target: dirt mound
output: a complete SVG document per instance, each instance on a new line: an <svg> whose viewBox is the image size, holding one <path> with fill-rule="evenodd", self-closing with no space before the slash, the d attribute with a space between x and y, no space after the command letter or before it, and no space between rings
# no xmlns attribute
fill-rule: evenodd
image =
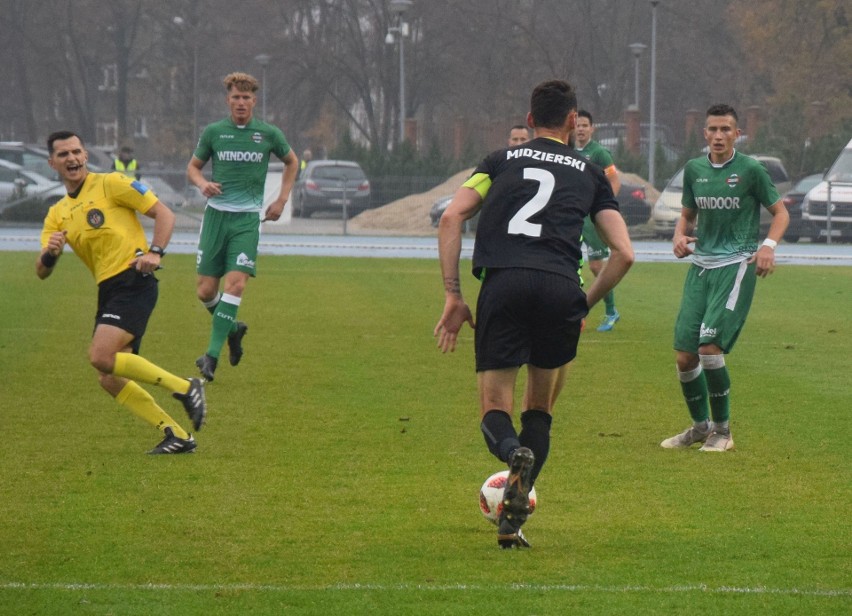
<svg viewBox="0 0 852 616"><path fill-rule="evenodd" d="M457 190L472 173L473 169L467 169L456 174L443 183L426 192L412 195L399 199L379 208L365 211L351 220L349 224L353 230L374 231L402 232L408 235L434 235L437 231L431 226L429 212L434 202L441 197L454 194Z"/></svg>

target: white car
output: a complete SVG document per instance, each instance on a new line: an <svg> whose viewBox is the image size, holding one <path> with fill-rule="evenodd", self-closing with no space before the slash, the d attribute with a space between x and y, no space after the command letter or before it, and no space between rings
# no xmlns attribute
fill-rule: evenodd
<svg viewBox="0 0 852 616"><path fill-rule="evenodd" d="M675 226L681 215L681 202L683 187L684 168L680 168L669 181L660 194L652 209L651 217L654 233L660 237L671 238L674 232Z"/></svg>
<svg viewBox="0 0 852 616"><path fill-rule="evenodd" d="M19 165L0 158L0 211L10 206L26 200L34 199L42 203L52 204L65 196L66 192L62 183L51 180L37 173L26 169Z"/></svg>
<svg viewBox="0 0 852 616"><path fill-rule="evenodd" d="M802 201L801 210L802 223L801 236L824 242L829 236L833 239L852 240L852 141L851 139L825 175L823 180L808 192Z"/></svg>

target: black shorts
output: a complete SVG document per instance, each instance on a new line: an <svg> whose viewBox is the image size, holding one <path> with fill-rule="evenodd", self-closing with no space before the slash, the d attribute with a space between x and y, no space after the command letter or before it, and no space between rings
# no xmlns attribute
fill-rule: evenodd
<svg viewBox="0 0 852 616"><path fill-rule="evenodd" d="M132 344L133 352L138 353L142 338L158 298L158 281L154 275L144 275L133 269L129 269L117 275L105 280L99 284L98 299L98 306L95 321L96 325L105 324L121 328L134 336Z"/></svg>
<svg viewBox="0 0 852 616"><path fill-rule="evenodd" d="M572 360L576 355L582 319L589 313L585 295L578 283L569 277L546 271L518 268L488 269L480 291L477 307L475 336L476 372L516 367L527 364L546 369L558 368Z"/></svg>

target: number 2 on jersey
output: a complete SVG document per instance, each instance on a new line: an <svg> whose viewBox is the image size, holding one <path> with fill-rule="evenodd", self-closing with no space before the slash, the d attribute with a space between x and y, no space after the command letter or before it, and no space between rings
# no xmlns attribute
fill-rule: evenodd
<svg viewBox="0 0 852 616"><path fill-rule="evenodd" d="M508 233L515 235L524 235L537 238L541 236L542 225L529 222L530 218L546 207L555 188L555 179L551 172L540 168L530 167L524 169L523 176L525 180L532 180L539 183L538 190L531 200L524 204L521 208L509 222Z"/></svg>

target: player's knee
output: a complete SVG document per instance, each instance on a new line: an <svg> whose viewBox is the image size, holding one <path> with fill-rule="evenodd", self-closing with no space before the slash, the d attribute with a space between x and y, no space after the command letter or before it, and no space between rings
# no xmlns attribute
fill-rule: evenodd
<svg viewBox="0 0 852 616"><path fill-rule="evenodd" d="M680 351L677 353L676 362L678 372L684 373L693 370L699 366L699 355Z"/></svg>
<svg viewBox="0 0 852 616"><path fill-rule="evenodd" d="M91 348L89 352L89 357L90 363L102 376L111 374L114 368L115 362L115 354L111 352L105 352L96 348Z"/></svg>
<svg viewBox="0 0 852 616"><path fill-rule="evenodd" d="M246 281L241 278L239 279L229 280L226 284L224 290L225 293L236 297L242 297L246 285Z"/></svg>
<svg viewBox="0 0 852 616"><path fill-rule="evenodd" d="M110 374L105 373L99 370L98 375L98 381L100 386L105 390L110 391L110 387L112 382L112 378Z"/></svg>

